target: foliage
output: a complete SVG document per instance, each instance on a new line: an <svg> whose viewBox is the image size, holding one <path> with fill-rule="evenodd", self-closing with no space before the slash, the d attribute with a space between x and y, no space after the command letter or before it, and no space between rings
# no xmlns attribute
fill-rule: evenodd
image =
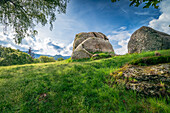
<svg viewBox="0 0 170 113"><path fill-rule="evenodd" d="M34 63L40 63L40 60L36 58L32 60L34 60Z"/></svg>
<svg viewBox="0 0 170 113"><path fill-rule="evenodd" d="M39 24L39 23L44 26L48 23L52 26L50 28L52 31L53 25L52 23L56 20L56 11L57 9L58 13L64 13L66 12L66 8L68 1L69 0L1 0L0 3L0 23L1 23L5 26L5 30L7 31L7 27L11 27L14 30L15 34L15 40L17 43L21 43L22 39L27 36L33 36L37 34L38 32L33 28L37 25L35 24Z"/></svg>
<svg viewBox="0 0 170 113"><path fill-rule="evenodd" d="M110 112L125 113L125 112L130 113L144 112L153 113L159 112L160 113L168 113L169 109L169 103L166 101L170 101L170 98L167 98L167 100L163 97L155 98L157 97L142 97L132 91L125 90L124 86L120 86L114 85L113 87L109 87L108 82L109 73L114 71L120 68L120 67L133 59L150 56L154 56L154 52L148 52L140 54L133 54L121 56L117 56L110 58L91 61L67 63L66 61L51 63L29 64L21 66L12 66L0 67L0 112L21 112L19 113L27 112L38 112L42 113L47 112L51 113L64 112L81 112L106 113ZM170 54L170 49L165 51L158 51L163 55Z"/></svg>
<svg viewBox="0 0 170 113"><path fill-rule="evenodd" d="M20 50L11 49L10 47L4 47L0 46L0 66L6 66L13 65L22 64L37 63L53 62L55 62L55 59L53 57L41 56L37 59L33 59L33 56L32 49L30 53L31 53L32 57L28 54L20 51Z"/></svg>
<svg viewBox="0 0 170 113"><path fill-rule="evenodd" d="M137 59L130 62L129 64L136 65L144 66L147 65L153 65L161 63L170 63L170 56L154 56L150 57L146 57Z"/></svg>
<svg viewBox="0 0 170 113"><path fill-rule="evenodd" d="M142 8L150 8L148 7L152 6L157 9L158 9L159 5L157 4L161 3L159 2L163 0L129 0L131 1L130 6L135 5L135 7L138 7L140 4L145 3L145 6ZM121 0L110 0L113 2L119 1Z"/></svg>
<svg viewBox="0 0 170 113"><path fill-rule="evenodd" d="M65 60L61 57L62 58L58 58L57 61L61 61Z"/></svg>
<svg viewBox="0 0 170 113"><path fill-rule="evenodd" d="M55 61L54 57L42 56L41 56L38 58L41 63L51 62L55 62Z"/></svg>
<svg viewBox="0 0 170 113"><path fill-rule="evenodd" d="M23 64L32 63L33 61L31 57L32 56L30 56L26 53L22 52L18 50L12 49L8 47L4 47L0 46L0 66L6 66L10 65Z"/></svg>

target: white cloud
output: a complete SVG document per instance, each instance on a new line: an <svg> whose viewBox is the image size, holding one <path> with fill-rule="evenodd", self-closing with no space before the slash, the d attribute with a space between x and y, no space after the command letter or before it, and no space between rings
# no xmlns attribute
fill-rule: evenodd
<svg viewBox="0 0 170 113"><path fill-rule="evenodd" d="M42 37L40 38L45 39L48 37L50 37L52 41L53 40L59 43L63 43L68 44L72 42L75 36L75 34L76 34L83 31L87 31L88 28L87 27L85 23L83 22L82 22L75 17L73 17L69 15L63 15L61 14L56 16L56 20L54 24L53 25L54 27L52 31L49 30L49 25L48 25L44 27L43 27L39 25L35 28L38 30L38 37Z"/></svg>
<svg viewBox="0 0 170 113"><path fill-rule="evenodd" d="M117 45L113 45L115 53L118 54L122 55L127 53L128 51L127 45L131 35L132 34L128 31L127 31L125 26L121 27L117 30L113 31L112 31L111 35L106 36L110 39L111 42L118 42L118 44ZM121 46L118 48L116 48L116 46Z"/></svg>
<svg viewBox="0 0 170 113"><path fill-rule="evenodd" d="M165 0L161 2L160 6L160 10L162 13L159 17L158 19L153 19L153 20L149 22L149 26L157 30L168 33L169 35L170 33L170 26L169 28L170 22L170 0Z"/></svg>
<svg viewBox="0 0 170 113"><path fill-rule="evenodd" d="M127 40L123 40L118 42L118 46L119 45L122 47L120 48L114 49L115 53L121 55L128 53L128 49L127 46L130 39L129 37Z"/></svg>
<svg viewBox="0 0 170 113"><path fill-rule="evenodd" d="M150 15L150 13L148 12L134 12L134 14L139 15Z"/></svg>
<svg viewBox="0 0 170 113"><path fill-rule="evenodd" d="M125 26L121 27L117 30L113 31L112 31L111 35L108 35L108 38L111 40L119 41L124 40L130 37L131 35L132 34L128 31L127 31Z"/></svg>
<svg viewBox="0 0 170 113"><path fill-rule="evenodd" d="M3 27L4 26L0 25L0 45L13 48L15 49L19 49L22 51L28 51L29 47L30 47L35 50L37 54L52 55L56 55L70 56L72 52L73 41L76 34L80 32L85 31L87 30L86 26L84 23L77 20L76 17L71 17L68 15L57 15L55 23L53 24L54 26L53 32L49 30L49 25L43 27L40 25L39 24L36 28L37 31L38 29L38 34L35 38L27 37L22 40L22 44L17 45L14 40L13 33L11 33L11 30L8 30L8 35L4 35L3 31ZM49 45L50 42L53 45ZM60 49L57 49L58 48Z"/></svg>
<svg viewBox="0 0 170 113"><path fill-rule="evenodd" d="M158 15L153 13L152 14L148 11L149 12L134 12L134 14L143 16L147 15L145 16L150 15Z"/></svg>
<svg viewBox="0 0 170 113"><path fill-rule="evenodd" d="M119 28L121 29L119 30L124 30L128 27L123 26Z"/></svg>
<svg viewBox="0 0 170 113"><path fill-rule="evenodd" d="M30 47L37 52L34 52L38 54L49 55L53 55L51 56L57 55L70 56L72 51L72 43L68 45L66 45L62 43L56 43L56 42L51 40L51 38L46 37L48 38L43 39L39 37L34 38L28 37L24 38L21 44L17 45L13 39L12 40L12 35L11 33L8 37L8 35L3 35L4 34L0 33L0 43L1 45L6 47L10 47L14 49L20 49L22 51L28 51L29 47Z"/></svg>

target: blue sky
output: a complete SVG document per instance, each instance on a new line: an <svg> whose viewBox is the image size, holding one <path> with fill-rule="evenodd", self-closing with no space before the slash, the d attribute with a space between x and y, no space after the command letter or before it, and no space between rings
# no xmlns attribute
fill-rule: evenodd
<svg viewBox="0 0 170 113"><path fill-rule="evenodd" d="M129 40L132 33L136 30L143 26L149 26L155 29L163 32L170 33L170 27L167 26L170 24L170 0L165 0L161 2L159 9L150 8L146 9L141 8L143 5L136 7L129 7L129 0L120 0L119 2L113 3L109 0L70 0L68 5L66 14L57 14L57 18L55 24L54 22L54 27L53 31L49 31L49 24L43 27L39 24L36 28L39 32L37 36L33 40L33 38L28 37L23 40L22 44L18 45L14 42L12 34L10 29L8 35L4 35L2 32L3 30L3 26L0 26L0 45L11 47L15 49L19 49L23 51L27 51L30 46L36 51L36 53L48 55L54 55L58 54L65 55L71 55L72 51L73 40L74 40L76 34L82 32L101 32L105 34L109 39L114 49L117 54L123 54L127 53L127 44Z"/></svg>

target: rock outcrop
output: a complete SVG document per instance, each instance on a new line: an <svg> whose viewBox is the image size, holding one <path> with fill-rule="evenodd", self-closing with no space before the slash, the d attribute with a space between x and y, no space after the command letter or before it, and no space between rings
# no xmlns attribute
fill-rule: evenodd
<svg viewBox="0 0 170 113"><path fill-rule="evenodd" d="M146 27L144 26L142 27L133 33L128 44L128 53L141 53L143 51L152 51L157 50L170 49L170 35L167 34L162 32L157 31L149 27Z"/></svg>
<svg viewBox="0 0 170 113"><path fill-rule="evenodd" d="M170 67L170 63L165 63L167 64L161 64L149 66L145 66L127 65L125 66L118 71L111 74L111 78L114 77L115 80L111 79L113 82L117 84L123 84L128 89L134 90L142 94L152 96L157 96L161 95L163 96L170 95L170 90L169 92L170 86Z"/></svg>
<svg viewBox="0 0 170 113"><path fill-rule="evenodd" d="M87 33L80 33L76 35L73 45L73 48L72 59L76 59L89 58L94 55L93 54L93 53L98 52L108 52L113 53L114 51L112 45L110 43L108 38L103 34L99 32L91 32Z"/></svg>

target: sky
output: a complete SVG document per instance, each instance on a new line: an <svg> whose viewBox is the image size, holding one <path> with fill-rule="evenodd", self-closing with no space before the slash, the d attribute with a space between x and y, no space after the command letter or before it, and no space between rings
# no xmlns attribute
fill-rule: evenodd
<svg viewBox="0 0 170 113"><path fill-rule="evenodd" d="M15 49L19 49L22 51L28 51L29 47L33 49L35 53L39 54L48 55L52 55L52 56L56 55L71 56L72 52L72 48L75 35L81 32L101 32L105 34L109 39L110 43L111 43L116 54L122 55L128 53L127 45L129 40L132 33L138 29L143 26L148 26L157 30L170 34L170 26L169 28L170 22L170 0L163 0L160 4L159 10L152 7L145 9L142 8L144 4L143 4L138 7L132 7L134 6L129 7L130 1L128 0L120 0L119 2L113 3L109 0L70 0L66 10L66 14L58 14L56 11L56 20L53 24L54 27L52 31L50 31L50 26L48 25L45 26L37 25L35 29L38 30L38 34L34 38L28 37L23 40L21 44L17 45L13 39L13 35L9 28L8 33L4 34L3 31L4 26L0 25L0 45L7 47L10 47Z"/></svg>

